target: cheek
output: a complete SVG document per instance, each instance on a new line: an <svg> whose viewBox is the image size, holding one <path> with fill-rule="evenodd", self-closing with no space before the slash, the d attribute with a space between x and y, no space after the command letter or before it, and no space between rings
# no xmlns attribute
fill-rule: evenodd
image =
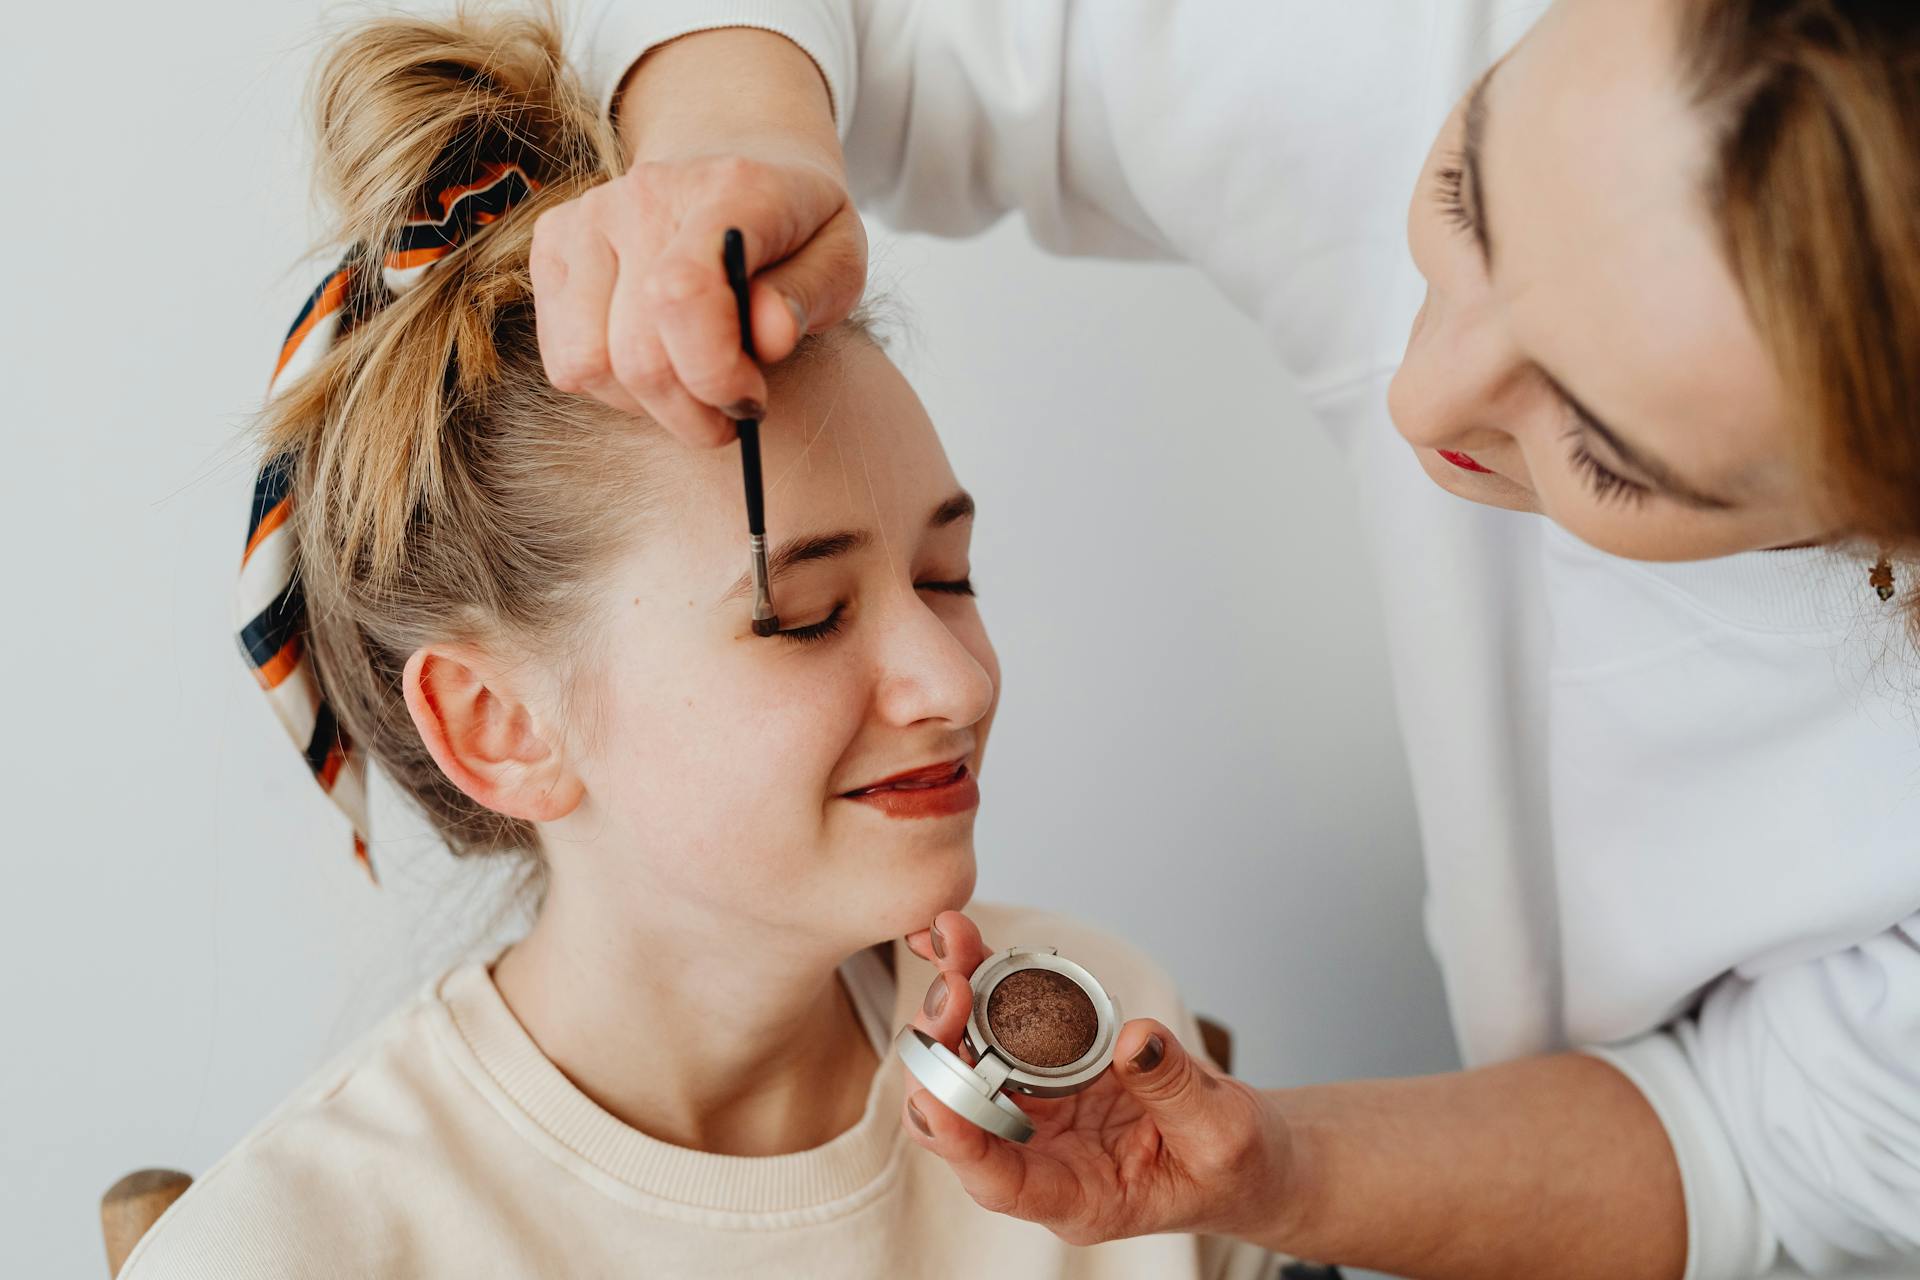
<svg viewBox="0 0 1920 1280"><path fill-rule="evenodd" d="M694 662L678 664L679 677L667 685L635 682L624 691L606 728L606 748L597 762L604 802L644 845L653 841L677 850L702 849L718 861L731 848L745 856L777 858L797 841L807 843L819 829L830 781L864 719L865 695L851 673L836 666L829 655L782 653L771 656L745 653L708 661L704 678L690 677ZM746 638L737 643L788 646L789 640Z"/></svg>

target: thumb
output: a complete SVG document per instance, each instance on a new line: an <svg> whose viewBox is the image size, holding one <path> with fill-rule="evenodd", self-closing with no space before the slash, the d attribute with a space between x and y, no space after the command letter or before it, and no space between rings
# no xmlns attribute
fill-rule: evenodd
<svg viewBox="0 0 1920 1280"><path fill-rule="evenodd" d="M849 205L828 221L805 246L787 259L763 269L753 277L752 319L756 346L763 363L776 363L790 354L807 333L823 331L844 320L858 303L866 286L867 244L864 226Z"/></svg>
<svg viewBox="0 0 1920 1280"><path fill-rule="evenodd" d="M1121 1085L1147 1109L1162 1130L1172 1136L1202 1136L1215 1127L1214 1104L1218 1083L1162 1022L1152 1019L1136 1019L1125 1025L1116 1041L1115 1062Z"/></svg>

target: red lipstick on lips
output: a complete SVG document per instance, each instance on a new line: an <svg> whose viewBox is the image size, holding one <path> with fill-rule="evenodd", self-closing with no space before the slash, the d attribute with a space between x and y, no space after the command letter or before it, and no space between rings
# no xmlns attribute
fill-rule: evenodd
<svg viewBox="0 0 1920 1280"><path fill-rule="evenodd" d="M1438 455L1453 465L1466 471L1483 474L1493 474L1490 469L1480 464L1468 455L1458 452L1443 450L1437 450Z"/></svg>
<svg viewBox="0 0 1920 1280"><path fill-rule="evenodd" d="M979 793L977 781L963 758L907 772L844 794L844 798L868 805L893 818L928 818L949 816L970 811L979 805Z"/></svg>

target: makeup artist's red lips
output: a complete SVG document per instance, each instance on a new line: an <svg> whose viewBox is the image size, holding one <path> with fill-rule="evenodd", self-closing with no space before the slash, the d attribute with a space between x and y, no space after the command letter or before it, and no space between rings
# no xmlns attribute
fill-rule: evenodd
<svg viewBox="0 0 1920 1280"><path fill-rule="evenodd" d="M1494 474L1490 469L1482 465L1466 454L1447 450L1437 450L1438 455L1453 465L1467 471L1482 474Z"/></svg>
<svg viewBox="0 0 1920 1280"><path fill-rule="evenodd" d="M963 758L906 772L846 793L841 797L869 805L892 818L924 818L954 815L972 810L979 804L978 784Z"/></svg>

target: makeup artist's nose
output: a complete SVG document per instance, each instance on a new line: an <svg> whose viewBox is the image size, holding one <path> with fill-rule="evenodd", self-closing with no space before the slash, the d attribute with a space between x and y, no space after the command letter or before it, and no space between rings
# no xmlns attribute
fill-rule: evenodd
<svg viewBox="0 0 1920 1280"><path fill-rule="evenodd" d="M1389 388L1389 410L1397 430L1412 446L1430 449L1470 450L1506 433L1492 426L1503 418L1502 402L1525 367L1500 317L1486 298L1476 298L1460 306L1432 296Z"/></svg>
<svg viewBox="0 0 1920 1280"><path fill-rule="evenodd" d="M993 675L935 611L922 605L902 612L890 625L879 659L883 665L875 696L878 715L889 724L904 725L940 719L960 728L977 724L992 708L996 691Z"/></svg>

